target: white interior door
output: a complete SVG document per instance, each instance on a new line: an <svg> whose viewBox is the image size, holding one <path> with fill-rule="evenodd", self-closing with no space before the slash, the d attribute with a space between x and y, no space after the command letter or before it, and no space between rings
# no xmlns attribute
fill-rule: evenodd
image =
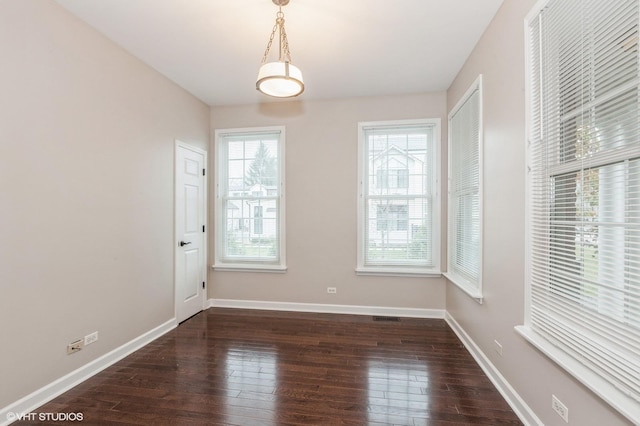
<svg viewBox="0 0 640 426"><path fill-rule="evenodd" d="M206 151L176 141L175 166L175 287L176 315L178 323L183 321L203 310L206 297L206 179L205 175Z"/></svg>

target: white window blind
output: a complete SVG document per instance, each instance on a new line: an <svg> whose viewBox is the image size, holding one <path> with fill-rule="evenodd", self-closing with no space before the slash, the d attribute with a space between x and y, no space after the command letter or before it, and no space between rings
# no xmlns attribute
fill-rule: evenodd
<svg viewBox="0 0 640 426"><path fill-rule="evenodd" d="M481 77L479 77L449 114L449 172L448 227L448 257L447 278L473 297L478 299L482 299L481 274L481 170L480 165L481 143Z"/></svg>
<svg viewBox="0 0 640 426"><path fill-rule="evenodd" d="M284 128L267 128L265 129L236 129L216 131L216 156L217 160L216 179L216 268L249 268L280 269L284 268L284 200L283 187L284 175L283 164Z"/></svg>
<svg viewBox="0 0 640 426"><path fill-rule="evenodd" d="M360 138L359 151L360 163L359 250L358 271L364 273L439 273L439 226L437 185L439 122L435 120L421 120L378 123L360 123Z"/></svg>
<svg viewBox="0 0 640 426"><path fill-rule="evenodd" d="M637 415L640 397L640 132L638 38L639 0L552 0L537 14L528 20L528 46L530 85L529 179L528 282L530 292L527 321L530 328L624 395L621 399L601 393L609 402L629 415L621 400L629 397Z"/></svg>

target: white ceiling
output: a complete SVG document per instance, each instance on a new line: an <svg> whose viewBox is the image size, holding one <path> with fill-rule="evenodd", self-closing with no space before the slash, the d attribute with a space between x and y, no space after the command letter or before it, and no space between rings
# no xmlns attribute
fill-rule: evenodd
<svg viewBox="0 0 640 426"><path fill-rule="evenodd" d="M500 6L503 0L293 0L283 9L293 63L301 68L305 82L304 100L442 91L447 89ZM209 105L248 104L273 100L255 91L255 80L278 9L270 0L57 0L60 4L131 53Z"/></svg>

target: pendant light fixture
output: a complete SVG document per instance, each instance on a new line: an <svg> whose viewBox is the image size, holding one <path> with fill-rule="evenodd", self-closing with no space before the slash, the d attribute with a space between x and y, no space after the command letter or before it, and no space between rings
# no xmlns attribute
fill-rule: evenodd
<svg viewBox="0 0 640 426"><path fill-rule="evenodd" d="M272 31L263 57L256 84L256 89L261 92L267 95L281 98L294 97L300 95L304 90L304 86L301 70L291 63L291 57L286 33L284 25L284 14L281 7L288 5L289 0L272 0L275 5L279 7L276 17L276 21ZM278 35L278 44L279 50L278 61L274 62L267 62L268 56L277 31Z"/></svg>

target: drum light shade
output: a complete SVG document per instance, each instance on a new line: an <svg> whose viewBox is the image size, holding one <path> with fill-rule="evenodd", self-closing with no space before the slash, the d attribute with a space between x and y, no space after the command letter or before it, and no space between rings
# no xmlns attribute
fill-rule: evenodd
<svg viewBox="0 0 640 426"><path fill-rule="evenodd" d="M304 85L301 70L295 66L287 62L272 62L264 64L260 67L256 84L257 90L269 96L286 98L287 97L294 97L300 94L304 91Z"/></svg>

